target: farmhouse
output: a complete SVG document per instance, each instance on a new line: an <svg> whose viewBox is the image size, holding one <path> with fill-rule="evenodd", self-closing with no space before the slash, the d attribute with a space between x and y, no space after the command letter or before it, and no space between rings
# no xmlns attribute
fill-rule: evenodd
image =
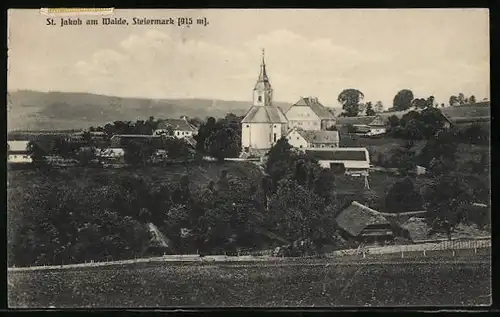
<svg viewBox="0 0 500 317"><path fill-rule="evenodd" d="M184 116L179 119L166 119L159 121L157 129L152 133L155 135L169 135L169 133L173 133L174 136L178 138L182 138L195 136L198 132L198 129L193 125L189 123L187 117Z"/></svg>
<svg viewBox="0 0 500 317"><path fill-rule="evenodd" d="M339 135L338 131L314 130L303 130L300 128L293 128L288 132L287 139L289 144L296 148L335 148L339 147Z"/></svg>
<svg viewBox="0 0 500 317"><path fill-rule="evenodd" d="M336 126L340 131L348 133L355 133L371 135L377 135L386 133L386 123L384 119L380 116L376 115L376 116L345 117L341 117L337 118Z"/></svg>
<svg viewBox="0 0 500 317"><path fill-rule="evenodd" d="M31 163L32 161L31 157L28 151L28 145L29 141L23 140L15 140L11 141L8 141L7 145L8 157L8 163Z"/></svg>
<svg viewBox="0 0 500 317"><path fill-rule="evenodd" d="M241 122L242 126L242 134L241 138L243 151L261 155L267 152L281 137L286 135L287 129L287 120L281 108L272 105L272 95L273 91L266 71L266 67L263 52L260 74L253 90L253 104L246 114Z"/></svg>
<svg viewBox="0 0 500 317"><path fill-rule="evenodd" d="M395 235L393 231L391 222L383 216L377 211L372 209L357 202L353 201L339 212L335 219L337 224L341 230L341 235L348 240L353 240L364 243L372 243L376 242L381 243L392 241Z"/></svg>
<svg viewBox="0 0 500 317"><path fill-rule="evenodd" d="M335 125L336 120L333 114L331 113L319 102L317 97L301 97L299 101L289 108L285 115L288 121L288 130L297 127L306 130L325 130Z"/></svg>
<svg viewBox="0 0 500 317"><path fill-rule="evenodd" d="M310 148L304 149L305 153L316 159L321 167L333 169L338 172L343 172L352 176L365 176L369 174L370 164L369 151L365 148L344 147L346 148L338 147L340 148Z"/></svg>

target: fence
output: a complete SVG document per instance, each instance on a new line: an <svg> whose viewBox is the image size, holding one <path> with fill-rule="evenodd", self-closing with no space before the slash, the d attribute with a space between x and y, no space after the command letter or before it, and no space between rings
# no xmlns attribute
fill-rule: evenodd
<svg viewBox="0 0 500 317"><path fill-rule="evenodd" d="M481 238L462 240L449 240L441 241L437 240L429 241L421 241L422 243L407 245L400 245L377 247L360 247L356 249L334 251L327 256L331 257L358 256L365 258L369 255L375 255L392 254L401 255L401 257L410 256L426 256L432 254L441 254L446 251L453 256L458 255L460 250L470 250L472 254L477 254L478 250L491 249L491 237L481 237Z"/></svg>

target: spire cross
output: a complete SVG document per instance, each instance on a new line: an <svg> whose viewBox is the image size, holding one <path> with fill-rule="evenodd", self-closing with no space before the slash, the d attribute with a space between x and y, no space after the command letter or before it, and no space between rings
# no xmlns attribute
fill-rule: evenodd
<svg viewBox="0 0 500 317"><path fill-rule="evenodd" d="M265 50L266 49L262 48L262 64L265 64L264 60Z"/></svg>

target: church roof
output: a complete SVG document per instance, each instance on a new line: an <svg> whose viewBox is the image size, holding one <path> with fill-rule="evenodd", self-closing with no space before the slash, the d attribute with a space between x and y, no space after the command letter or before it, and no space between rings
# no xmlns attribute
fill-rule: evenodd
<svg viewBox="0 0 500 317"><path fill-rule="evenodd" d="M253 106L247 113L243 119L241 123L287 123L287 120L281 108L274 106Z"/></svg>
<svg viewBox="0 0 500 317"><path fill-rule="evenodd" d="M291 107L288 111L293 107L296 106L305 106L310 107L317 116L321 119L335 119L334 115L327 110L318 100L317 98L311 97L301 97L301 99Z"/></svg>

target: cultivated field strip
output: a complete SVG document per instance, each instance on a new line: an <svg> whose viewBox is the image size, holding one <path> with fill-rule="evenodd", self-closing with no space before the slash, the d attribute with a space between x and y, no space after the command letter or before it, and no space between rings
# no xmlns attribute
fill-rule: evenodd
<svg viewBox="0 0 500 317"><path fill-rule="evenodd" d="M347 263L309 262L302 260L302 263L228 263L195 265L184 263L141 263L131 266L90 267L85 269L12 272L8 273L9 290L8 295L10 308L42 308L52 306L56 308L165 307L221 306L228 307L310 307L353 306L407 306L440 305L450 306L489 305L491 293L491 271L489 261L435 262L424 263L420 261L413 262L361 263L355 262Z"/></svg>

